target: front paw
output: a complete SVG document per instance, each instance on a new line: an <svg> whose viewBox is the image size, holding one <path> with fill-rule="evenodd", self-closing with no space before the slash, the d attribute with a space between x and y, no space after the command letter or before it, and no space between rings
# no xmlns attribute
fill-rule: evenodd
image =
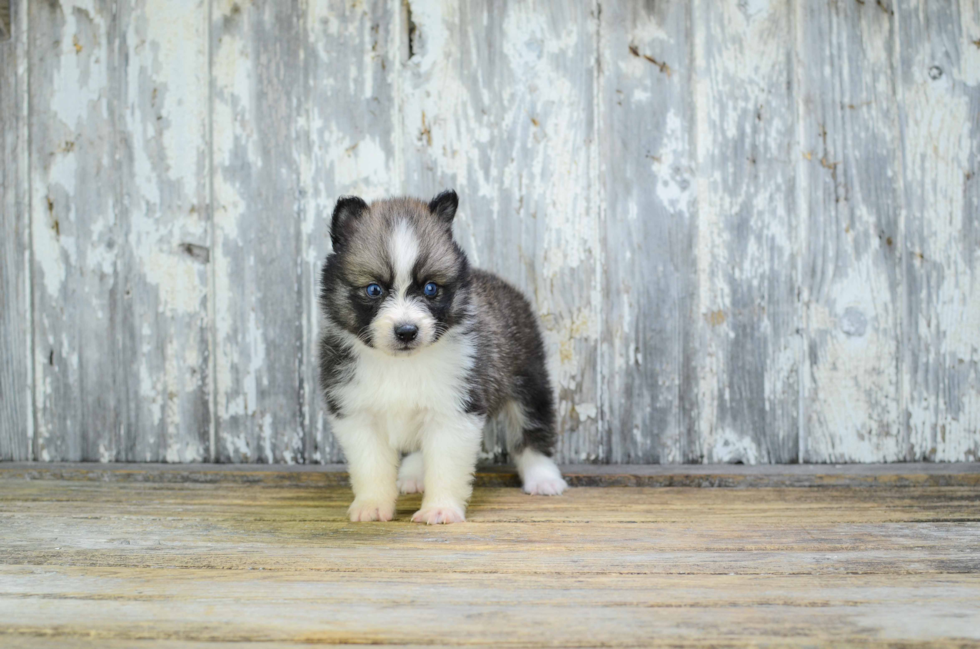
<svg viewBox="0 0 980 649"><path fill-rule="evenodd" d="M404 458L398 472L397 486L401 494L423 493L424 489L424 464L421 452L415 452Z"/></svg>
<svg viewBox="0 0 980 649"><path fill-rule="evenodd" d="M529 494L549 496L560 495L568 486L566 482L562 477L559 469L552 459L527 448L517 462L521 473L524 491Z"/></svg>
<svg viewBox="0 0 980 649"><path fill-rule="evenodd" d="M417 523L432 524L444 524L464 522L465 518L463 508L453 505L436 505L424 506L412 516L412 521Z"/></svg>
<svg viewBox="0 0 980 649"><path fill-rule="evenodd" d="M397 484L400 493L403 494L424 493L424 481L420 478L412 476L405 477L398 477Z"/></svg>
<svg viewBox="0 0 980 649"><path fill-rule="evenodd" d="M348 514L351 522L387 521L391 521L393 517L395 506L393 502L388 502L368 499L356 498L348 509Z"/></svg>
<svg viewBox="0 0 980 649"><path fill-rule="evenodd" d="M524 481L523 488L526 493L532 495L536 495L553 496L562 494L568 485L559 475L558 477L534 477Z"/></svg>

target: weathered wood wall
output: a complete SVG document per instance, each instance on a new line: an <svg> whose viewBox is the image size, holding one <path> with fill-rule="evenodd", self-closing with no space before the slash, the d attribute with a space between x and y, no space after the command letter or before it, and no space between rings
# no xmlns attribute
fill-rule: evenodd
<svg viewBox="0 0 980 649"><path fill-rule="evenodd" d="M980 0L596 1L588 3L390 0L385 1L109 0L13 2L13 39L0 43L2 262L0 266L0 459L136 461L330 462L342 459L324 418L315 385L316 269L329 249L328 218L337 195L431 194L455 186L462 199L456 234L474 261L525 288L542 317L560 400L562 462L853 462L980 459ZM488 431L487 458L502 459L502 436Z"/></svg>

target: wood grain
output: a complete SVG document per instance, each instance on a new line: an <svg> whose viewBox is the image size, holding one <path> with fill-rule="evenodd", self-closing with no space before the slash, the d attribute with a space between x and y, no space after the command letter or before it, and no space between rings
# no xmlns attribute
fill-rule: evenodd
<svg viewBox="0 0 980 649"><path fill-rule="evenodd" d="M113 388L119 403L122 440L115 459L134 461L198 462L210 459L211 397L209 382L211 357L208 299L210 280L209 86L208 69L208 5L202 0L161 3L141 0L117 5L120 59L115 167L120 187L117 223L119 237L114 250L119 283L113 295L119 324L114 362L119 379Z"/></svg>
<svg viewBox="0 0 980 649"><path fill-rule="evenodd" d="M980 463L902 463L896 464L803 465L741 465L729 464L707 465L565 465L561 467L563 476L572 487L724 487L728 488L767 487L930 487L980 487ZM170 484L179 483L222 484L260 484L274 486L344 487L349 485L345 464L314 465L198 464L109 463L4 463L0 471L0 478L8 479L151 483ZM507 467L483 466L475 473L475 485L479 487L517 487L521 485L514 470Z"/></svg>
<svg viewBox="0 0 980 649"><path fill-rule="evenodd" d="M7 7L13 27L11 40L0 41L0 232L2 236L0 243L0 461L33 459L32 362L30 235L28 137L28 67L27 4L22 0Z"/></svg>
<svg viewBox="0 0 980 649"><path fill-rule="evenodd" d="M800 3L798 11L799 102L802 208L806 225L803 274L800 285L805 312L807 366L802 402L805 420L801 460L816 462L848 462L874 457L882 461L907 460L907 442L902 400L901 320L904 288L903 247L902 159L896 89L891 53L898 47L893 2Z"/></svg>
<svg viewBox="0 0 980 649"><path fill-rule="evenodd" d="M602 235L602 330L601 346L602 426L607 430L608 460L617 463L677 463L700 460L701 450L696 418L697 388L694 362L696 281L695 230L696 173L694 155L693 65L689 29L692 20L690 3L643 4L625 1L603 3L600 24L601 79L600 96L600 174L603 199L600 227Z"/></svg>
<svg viewBox="0 0 980 649"><path fill-rule="evenodd" d="M307 16L303 7L294 3L256 4L211 0L213 201L214 325L215 329L216 459L222 462L296 462L305 460L306 439L303 409L303 378L307 373L307 356L314 352L304 335L303 243L303 225L307 208L301 163L309 158L307 65L305 59Z"/></svg>
<svg viewBox="0 0 980 649"><path fill-rule="evenodd" d="M799 335L800 313L798 298L799 221L795 193L795 145L796 125L792 43L793 13L787 3L723 3L694 4L695 100L697 119L697 269L698 273L697 342L697 402L701 455L704 461L759 463L798 461L799 368L801 347Z"/></svg>
<svg viewBox="0 0 980 649"><path fill-rule="evenodd" d="M343 517L350 495L346 488L260 485L142 484L0 478L0 630L5 646L109 646L124 642L155 647L174 642L351 643L535 646L610 646L885 645L977 646L980 626L980 523L976 487L847 489L573 489L561 498L530 498L513 489L477 489L466 524L433 528L407 522L420 497L400 499L396 522L352 525Z"/></svg>
<svg viewBox="0 0 980 649"><path fill-rule="evenodd" d="M897 67L906 217L904 248L904 267L907 296L904 314L904 370L910 458L946 461L980 457L980 356L976 334L980 329L980 282L977 277L980 242L980 181L976 177L980 167L980 7L975 1L932 3L906 1L895 3L902 47L897 49Z"/></svg>
<svg viewBox="0 0 980 649"><path fill-rule="evenodd" d="M36 460L47 461L82 459L108 461L122 459L126 413L122 387L129 378L123 371L120 343L126 336L125 277L118 259L119 249L127 244L122 228L121 174L116 143L122 120L119 101L122 72L116 2L100 1L76 3L29 3L30 168L33 276L33 311L36 423Z"/></svg>
<svg viewBox="0 0 980 649"><path fill-rule="evenodd" d="M193 2L160 6L150 3L79 3L31 5L31 139L34 320L38 459L200 461L208 457L210 395L207 384L209 357L207 305L208 207L207 122L208 106L206 5Z"/></svg>

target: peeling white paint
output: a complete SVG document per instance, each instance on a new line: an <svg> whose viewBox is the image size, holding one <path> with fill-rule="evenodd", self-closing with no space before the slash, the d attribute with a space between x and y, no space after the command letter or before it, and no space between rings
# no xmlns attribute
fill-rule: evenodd
<svg viewBox="0 0 980 649"><path fill-rule="evenodd" d="M137 459L196 462L211 454L197 433L198 403L214 401L219 455L234 461L323 461L340 458L326 428L315 387L316 275L328 245L329 216L338 195L428 194L453 185L463 198L456 229L473 262L499 272L528 292L543 324L562 425L562 457L587 461L650 457L671 462L690 460L766 462L782 456L799 411L810 436L803 457L814 460L976 459L980 367L980 250L968 240L979 199L970 182L980 156L973 120L980 83L979 12L969 3L922 18L920 6L896 4L894 17L869 4L814 10L768 2L612 3L567 9L521 3L491 8L446 2L411 2L416 37L410 59L399 4L180 4L149 0L110 16L94 2L78 2L52 13L53 39L37 69L30 185L34 283L36 443L40 459L116 459L123 435L141 435ZM146 432L120 427L81 451L83 422L73 403L102 382L132 386ZM132 345L125 369L91 363L118 339ZM268 44L272 30L300 24L306 39ZM273 223L284 228L287 250L263 249ZM655 243L636 236L652 219L663 229ZM605 157L615 136L630 160ZM206 248L206 257L184 253L183 243ZM301 413L282 416L282 394ZM264 282L272 266L287 282Z"/></svg>
<svg viewBox="0 0 980 649"><path fill-rule="evenodd" d="M684 167L690 159L687 135L677 114L673 110L666 115L662 144L657 156L652 156L653 168L657 177L656 192L663 205L671 211L686 214L690 211L695 188L688 178L689 170Z"/></svg>
<svg viewBox="0 0 980 649"><path fill-rule="evenodd" d="M251 80L253 70L247 49L247 42L233 34L223 34L215 52L212 67L212 82L215 88L215 99L213 106L212 134L216 165L231 165L231 156L236 144L236 131L250 136L254 131ZM254 147L255 137L244 137L244 143L248 148L248 157L256 166L261 166L260 157Z"/></svg>
<svg viewBox="0 0 980 649"><path fill-rule="evenodd" d="M579 420L583 421L587 419L596 419L598 415L598 409L595 403L578 403L575 407Z"/></svg>
<svg viewBox="0 0 980 649"><path fill-rule="evenodd" d="M825 74L804 67L806 88L828 88L819 101L803 105L804 154L812 237L805 242L808 301L806 305L808 374L804 398L806 436L805 461L858 461L873 457L881 461L905 460L908 448L902 411L902 279L904 219L902 208L900 125L893 103L873 100L893 91L893 22L849 5L844 12L829 11L819 18L839 34L831 43L807 33L809 52L832 59L831 75L839 81L828 87Z"/></svg>
<svg viewBox="0 0 980 649"><path fill-rule="evenodd" d="M153 250L143 257L142 268L146 281L157 286L160 292L160 313L170 316L197 314L201 312L206 296L206 287L199 276L197 262L190 261L186 256L182 257Z"/></svg>
<svg viewBox="0 0 980 649"><path fill-rule="evenodd" d="M980 154L970 102L975 106L980 75L980 51L967 36L980 22L980 12L963 5L961 12L939 12L925 22L920 14L902 15L909 28L924 27L930 31L926 44L937 49L936 41L960 37L959 51L942 49L943 57L926 47L903 52L903 91L905 184L909 202L906 253L909 257L907 284L911 320L907 323L909 346L906 358L914 362L903 385L908 416L909 452L913 459L949 461L980 458L980 369L980 283L975 274L980 265L980 249L965 238L977 206L968 204L971 178ZM945 37L941 38L932 30L941 30Z"/></svg>
<svg viewBox="0 0 980 649"><path fill-rule="evenodd" d="M705 459L708 463L740 463L752 465L760 463L762 457L757 446L751 438L738 431L730 429L722 429L713 436L713 444L709 449Z"/></svg>
<svg viewBox="0 0 980 649"><path fill-rule="evenodd" d="M71 89L71 92L59 92L53 97L50 106L55 115L69 130L74 131L80 127L94 108L104 117L108 119L107 96L108 81L106 63L107 52L104 36L107 27L101 14L92 0L80 0L60 10L65 21L63 30L57 43L56 59L58 63L53 84L55 88Z"/></svg>

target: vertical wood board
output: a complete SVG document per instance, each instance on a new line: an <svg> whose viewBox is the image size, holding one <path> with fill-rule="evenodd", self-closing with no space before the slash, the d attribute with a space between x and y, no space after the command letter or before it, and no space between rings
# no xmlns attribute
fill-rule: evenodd
<svg viewBox="0 0 980 649"><path fill-rule="evenodd" d="M119 319L117 371L120 379L115 386L120 404L124 439L120 455L130 461L202 462L210 458L210 355L208 301L210 252L208 116L209 108L208 51L208 5L204 0L171 1L136 0L118 5L120 58L116 166L120 188L118 216L119 237L115 252L120 284L113 295Z"/></svg>
<svg viewBox="0 0 980 649"><path fill-rule="evenodd" d="M627 0L603 3L600 18L599 161L603 203L600 224L602 243L602 322L601 333L602 424L608 437L608 461L631 463L678 463L698 458L699 448L694 420L693 327L696 268L694 255L696 171L694 161L693 67L690 37L691 5L687 3L642 4Z"/></svg>
<svg viewBox="0 0 980 649"><path fill-rule="evenodd" d="M119 340L124 326L118 309L121 287L118 248L123 242L119 226L119 169L116 146L120 71L116 3L95 0L75 3L30 3L29 27L30 145L33 279L36 428L36 458L43 461L74 460L114 461L122 458L123 413L118 388L121 381Z"/></svg>
<svg viewBox="0 0 980 649"><path fill-rule="evenodd" d="M798 424L800 340L797 294L798 222L795 195L796 118L793 76L793 13L786 3L711 2L694 4L695 95L697 156L697 250L698 288L697 403L702 462L774 463L798 460Z"/></svg>
<svg viewBox="0 0 980 649"><path fill-rule="evenodd" d="M968 0L938 3L904 0L896 4L900 29L897 67L902 133L903 182L905 193L906 219L904 246L907 298L903 341L906 363L904 368L909 440L908 459L947 461L976 460L980 455L980 238L980 118L980 4Z"/></svg>
<svg viewBox="0 0 980 649"><path fill-rule="evenodd" d="M803 404L805 412L803 462L896 461L906 459L905 425L901 400L902 364L899 350L903 293L902 248L903 208L901 182L902 159L892 54L896 47L896 19L891 0L874 3L801 3L798 7L799 114L802 157L803 208L807 224L804 236L805 261L800 286L805 307L807 357Z"/></svg>
<svg viewBox="0 0 980 649"><path fill-rule="evenodd" d="M302 163L308 156L307 102L310 94L306 80L306 7L296 3L252 3L212 0L211 47L212 65L213 245L216 415L216 460L223 462L304 462L306 439L303 423L302 382L310 349L304 346L302 238L306 207Z"/></svg>
<svg viewBox="0 0 980 649"><path fill-rule="evenodd" d="M0 43L0 358L0 460L24 461L33 458L32 368L31 341L29 173L28 152L28 122L27 1L19 0L11 4L12 38Z"/></svg>

